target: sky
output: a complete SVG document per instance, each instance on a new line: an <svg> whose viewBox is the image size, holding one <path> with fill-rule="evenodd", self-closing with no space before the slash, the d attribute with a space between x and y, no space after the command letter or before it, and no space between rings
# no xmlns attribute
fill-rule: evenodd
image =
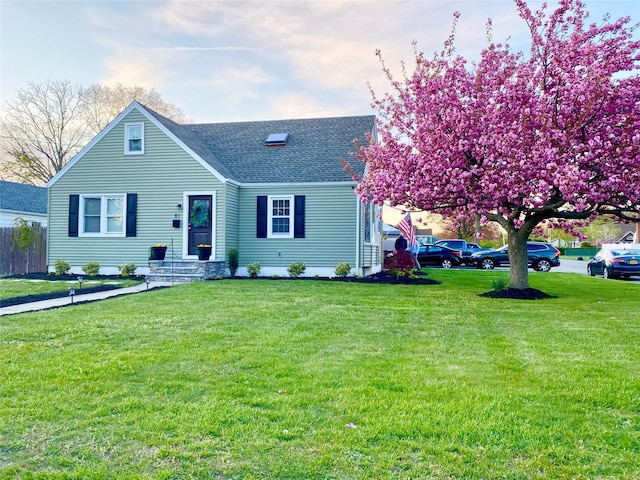
<svg viewBox="0 0 640 480"><path fill-rule="evenodd" d="M158 91L164 100L179 107L190 121L199 123L361 115L372 114L370 86L380 96L390 88L375 52L379 48L387 65L400 77L402 61L412 64L414 39L419 49L430 55L441 48L451 31L453 15L457 10L461 15L457 30L456 51L473 60L486 44L486 19L492 18L494 41L508 41L514 49L528 51L526 24L518 17L513 0L345 0L278 0L244 1L147 0L143 1L96 0L58 1L0 0L0 99L3 104L29 83L63 79L85 86L93 84L139 86ZM633 22L640 22L640 0L585 0L592 21L598 23L607 12L615 19L630 15ZM540 2L530 2L531 7L539 7Z"/></svg>

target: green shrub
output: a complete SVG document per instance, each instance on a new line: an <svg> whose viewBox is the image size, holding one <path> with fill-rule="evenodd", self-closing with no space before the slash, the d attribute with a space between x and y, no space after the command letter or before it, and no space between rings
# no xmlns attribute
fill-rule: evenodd
<svg viewBox="0 0 640 480"><path fill-rule="evenodd" d="M99 263L94 261L90 261L82 267L82 270L86 275L91 276L97 276L100 270L100 265Z"/></svg>
<svg viewBox="0 0 640 480"><path fill-rule="evenodd" d="M260 273L261 267L259 263L255 262L247 264L247 271L250 277L256 278L259 273Z"/></svg>
<svg viewBox="0 0 640 480"><path fill-rule="evenodd" d="M339 277L344 277L348 276L351 272L351 265L347 262L343 262L338 264L335 268L335 274Z"/></svg>
<svg viewBox="0 0 640 480"><path fill-rule="evenodd" d="M292 262L287 269L287 271L290 277L296 278L303 274L304 273L306 269L306 265L304 263L300 262Z"/></svg>
<svg viewBox="0 0 640 480"><path fill-rule="evenodd" d="M228 252L229 262L229 267L231 275L232 276L234 276L237 270L239 262L239 252L237 248L230 248Z"/></svg>
<svg viewBox="0 0 640 480"><path fill-rule="evenodd" d="M120 271L123 277L127 277L134 274L134 273L136 269L136 265L132 263L124 263L117 266Z"/></svg>
<svg viewBox="0 0 640 480"><path fill-rule="evenodd" d="M507 289L509 286L509 279L505 277L498 277L500 278L493 279L490 284L492 292L493 291L501 291Z"/></svg>
<svg viewBox="0 0 640 480"><path fill-rule="evenodd" d="M69 263L64 260L60 259L57 259L54 264L55 272L57 275L61 275L68 274L71 267Z"/></svg>

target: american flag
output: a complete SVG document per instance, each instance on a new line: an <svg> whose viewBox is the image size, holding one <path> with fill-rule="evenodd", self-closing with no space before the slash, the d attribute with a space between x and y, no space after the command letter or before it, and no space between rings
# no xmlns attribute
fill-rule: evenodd
<svg viewBox="0 0 640 480"><path fill-rule="evenodd" d="M410 213L407 213L406 215L396 226L404 235L409 245L411 250L417 250L417 242L414 231L411 218Z"/></svg>

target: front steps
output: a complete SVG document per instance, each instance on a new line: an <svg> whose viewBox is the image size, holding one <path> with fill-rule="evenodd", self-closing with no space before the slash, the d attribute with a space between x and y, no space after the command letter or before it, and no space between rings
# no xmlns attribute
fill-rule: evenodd
<svg viewBox="0 0 640 480"><path fill-rule="evenodd" d="M151 281L184 283L186 282L210 280L210 279L221 278L225 275L225 261L219 261L179 260L171 261L149 261L149 265L150 271L147 277Z"/></svg>

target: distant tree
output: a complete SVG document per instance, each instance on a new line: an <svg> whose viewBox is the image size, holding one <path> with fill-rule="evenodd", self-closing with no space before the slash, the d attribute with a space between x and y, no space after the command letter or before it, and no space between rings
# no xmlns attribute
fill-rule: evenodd
<svg viewBox="0 0 640 480"><path fill-rule="evenodd" d="M4 105L0 126L0 146L5 154L3 161L3 176L28 184L40 185L45 183L65 166L67 162L118 115L132 100L137 100L161 114L182 123L186 120L180 108L163 101L159 93L139 87L126 87L119 84L112 87L96 85L85 88L73 84L67 80L61 81L51 80L43 83L32 82L17 91L15 98Z"/></svg>
<svg viewBox="0 0 640 480"><path fill-rule="evenodd" d="M85 89L86 103L85 119L90 130L94 135L102 130L133 101L135 100L166 117L178 123L186 123L185 114L176 106L163 100L158 92L154 89L147 90L139 86L125 86L119 83L112 86L108 86L95 84Z"/></svg>
<svg viewBox="0 0 640 480"><path fill-rule="evenodd" d="M527 23L531 38L530 56L510 52L510 46L492 42L488 23L489 44L476 64L469 69L465 59L454 54L455 26L443 52L429 59L415 49L415 72L397 81L383 62L383 70L391 82L392 92L379 99L373 92L373 105L378 113L378 142L360 146L355 156L366 163L368 173L359 181L358 194L380 205L385 201L412 209L437 211L446 216L481 213L483 221L496 221L508 232L511 288L529 288L526 243L533 230L545 219L568 230L572 220L589 221L599 214L609 214L635 221L640 210L640 92L640 41L634 40L629 18L588 25L584 4L579 0L560 0L558 8L547 16L545 7L533 13L522 0L515 0L520 17Z"/></svg>
<svg viewBox="0 0 640 480"><path fill-rule="evenodd" d="M85 102L82 88L67 81L50 81L43 83L30 83L24 88L18 90L14 100L6 103L3 116L0 122L0 142L3 149L9 156L4 162L3 169L15 179L24 183L37 185L42 184L62 169L69 159L86 143L87 125L82 120L84 114Z"/></svg>
<svg viewBox="0 0 640 480"><path fill-rule="evenodd" d="M603 215L599 217L582 229L584 235L592 245L600 246L603 243L611 243L618 240L622 234L622 228L617 223L615 218Z"/></svg>

